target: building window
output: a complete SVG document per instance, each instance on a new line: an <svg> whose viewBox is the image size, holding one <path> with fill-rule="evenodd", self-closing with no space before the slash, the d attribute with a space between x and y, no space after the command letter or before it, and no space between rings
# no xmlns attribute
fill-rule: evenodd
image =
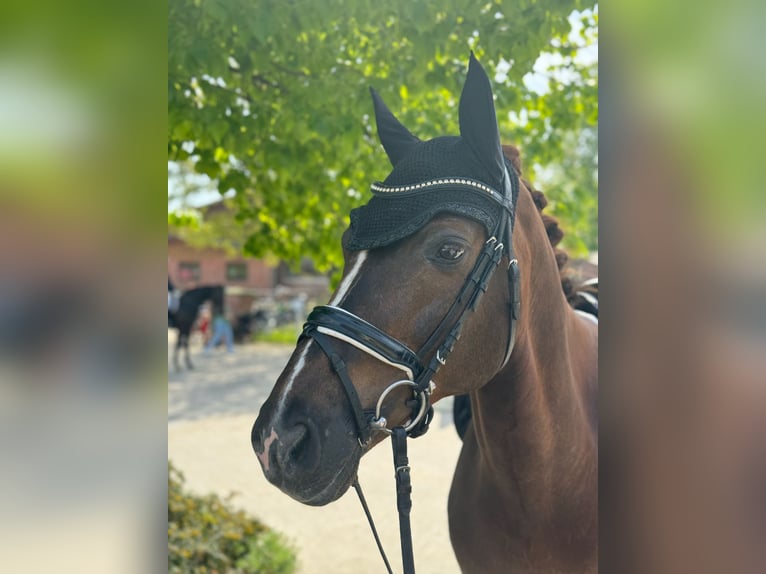
<svg viewBox="0 0 766 574"><path fill-rule="evenodd" d="M227 263L226 270L226 277L228 281L243 281L247 279L247 264L240 262L231 262Z"/></svg>
<svg viewBox="0 0 766 574"><path fill-rule="evenodd" d="M200 266L199 262L184 261L179 263L179 282L184 283L195 281L199 281L200 277Z"/></svg>

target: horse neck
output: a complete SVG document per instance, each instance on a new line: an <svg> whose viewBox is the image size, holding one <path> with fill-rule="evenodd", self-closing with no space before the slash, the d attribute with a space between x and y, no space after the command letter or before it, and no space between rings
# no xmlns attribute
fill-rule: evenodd
<svg viewBox="0 0 766 574"><path fill-rule="evenodd" d="M571 483L579 472L584 483L595 479L595 441L588 404L595 396L595 354L595 338L568 305L562 291L558 267L540 215L529 193L523 189L519 196L514 234L514 246L521 273L521 311L513 353L506 367L490 381L472 395L474 432L481 455L480 462L502 470L488 475L517 477L523 499L551 507L550 493L560 491L559 482ZM590 356L593 360L583 360L576 355Z"/></svg>

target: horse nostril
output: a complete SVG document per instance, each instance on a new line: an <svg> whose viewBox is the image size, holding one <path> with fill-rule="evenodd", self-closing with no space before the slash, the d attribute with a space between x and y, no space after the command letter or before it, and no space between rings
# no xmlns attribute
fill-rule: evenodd
<svg viewBox="0 0 766 574"><path fill-rule="evenodd" d="M293 464L299 463L304 456L308 448L310 441L309 432L306 426L301 424L296 426L297 431L293 439L293 443L288 447L286 455L286 464L294 463Z"/></svg>
<svg viewBox="0 0 766 574"><path fill-rule="evenodd" d="M284 473L288 475L309 473L315 469L319 462L320 447L318 437L310 424L298 423L291 428L287 435L287 439L282 441L277 455L277 461Z"/></svg>

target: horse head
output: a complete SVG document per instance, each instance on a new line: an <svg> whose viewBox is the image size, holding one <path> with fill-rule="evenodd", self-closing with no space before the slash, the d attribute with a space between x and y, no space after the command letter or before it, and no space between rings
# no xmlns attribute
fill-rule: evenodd
<svg viewBox="0 0 766 574"><path fill-rule="evenodd" d="M501 147L490 81L472 53L459 107L460 135L421 141L397 120L373 89L372 96L379 136L393 168L385 180L373 184L370 202L351 212L351 224L343 235L344 275L328 306L313 310L296 348L252 428L252 443L267 478L290 496L309 505L324 505L340 497L354 480L361 456L385 437L384 428L399 426L423 432L429 404L442 398L475 390L496 375L507 362L513 342L513 316L518 310L518 275L511 240L520 179Z"/></svg>

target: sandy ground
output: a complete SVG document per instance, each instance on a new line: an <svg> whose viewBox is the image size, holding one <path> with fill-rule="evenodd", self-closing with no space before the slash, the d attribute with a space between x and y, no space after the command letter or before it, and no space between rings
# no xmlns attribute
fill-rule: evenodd
<svg viewBox="0 0 766 574"><path fill-rule="evenodd" d="M198 493L237 494L233 502L284 534L298 550L299 563L298 574L336 574L385 573L385 569L354 491L350 490L337 502L321 508L308 507L294 501L269 484L263 476L250 444L250 429L261 406L293 349L283 346L257 344L237 347L233 355L220 351L204 356L198 346L191 349L196 369L179 373L169 372L168 395L168 457L185 475L188 489ZM412 526L417 574L448 574L460 572L449 541L447 518L447 498L452 475L460 449L460 442L452 425L451 400L437 405L435 419L427 435L408 443L413 486ZM358 474L394 572L401 572L401 565L390 442L386 441L364 457ZM169 350L175 336L169 333Z"/></svg>

